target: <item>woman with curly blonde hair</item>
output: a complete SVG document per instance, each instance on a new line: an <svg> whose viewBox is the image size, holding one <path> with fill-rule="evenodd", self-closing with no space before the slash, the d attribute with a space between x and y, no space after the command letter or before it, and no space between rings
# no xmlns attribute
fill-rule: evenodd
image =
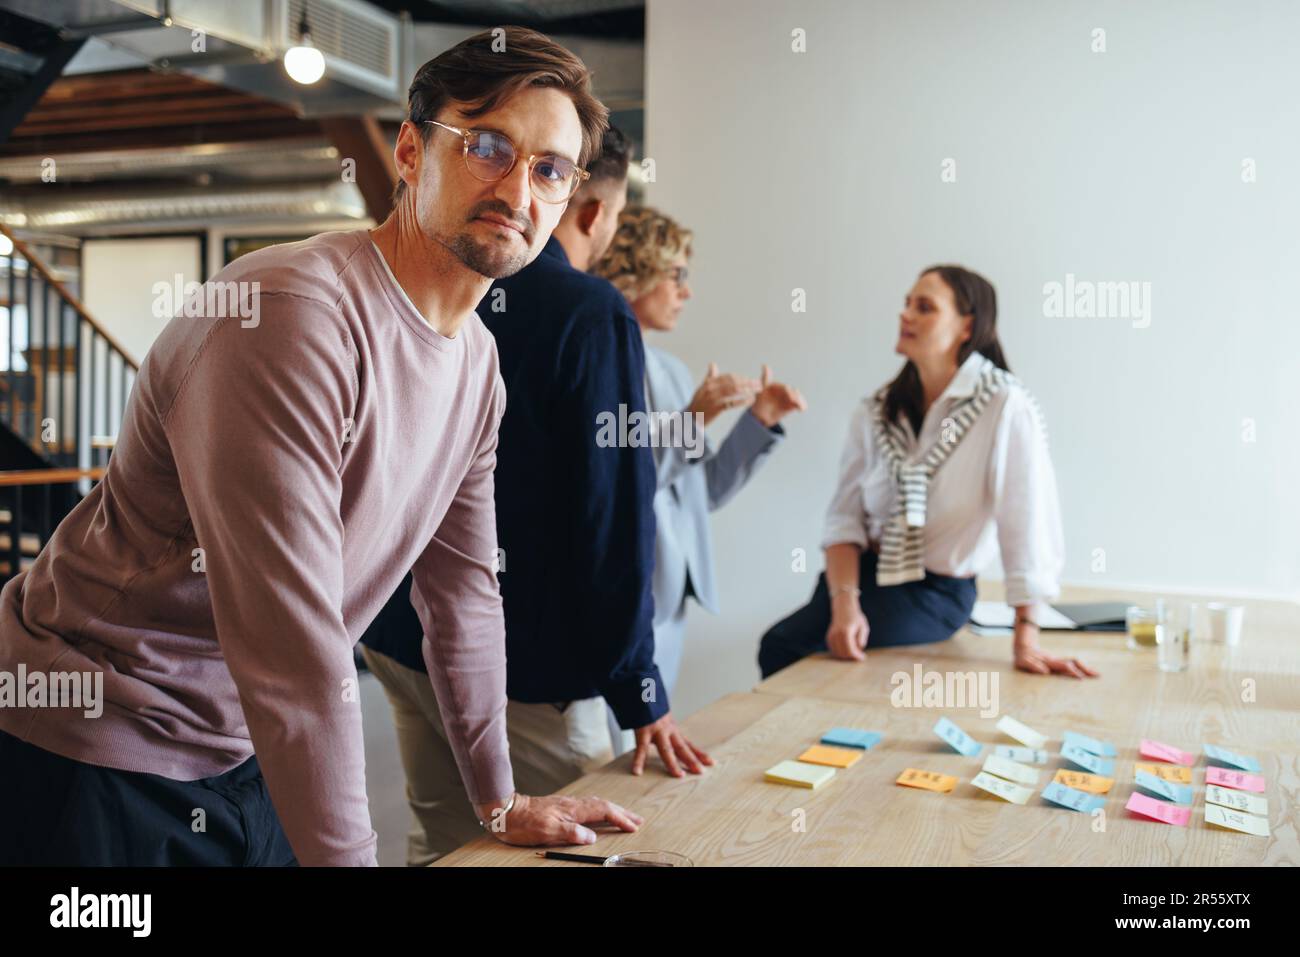
<svg viewBox="0 0 1300 957"><path fill-rule="evenodd" d="M789 413L807 406L797 389L773 381L766 365L760 379L719 372L714 362L697 388L684 362L647 343L645 350L647 409L652 416L687 413L702 427L726 409L747 406L719 448L713 449L705 436L703 450L653 440L658 482L654 507L657 526L653 585L655 658L670 695L681 663L687 598L694 596L708 611L718 613L708 513L730 500L755 472L784 434L779 422ZM691 294L687 279L692 233L658 210L645 206L630 206L623 211L612 245L592 271L611 282L628 300L642 331L668 332L675 328L684 304Z"/></svg>

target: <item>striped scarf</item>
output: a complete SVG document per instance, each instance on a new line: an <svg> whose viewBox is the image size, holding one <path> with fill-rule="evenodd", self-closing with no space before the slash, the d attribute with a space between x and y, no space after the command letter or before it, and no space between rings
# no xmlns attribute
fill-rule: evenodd
<svg viewBox="0 0 1300 957"><path fill-rule="evenodd" d="M978 381L971 394L950 411L942 424L939 438L917 462L908 465L908 435L897 422L887 422L883 413L887 386L873 396L873 430L877 447L882 451L893 475L898 492L894 513L884 527L877 570L877 585L890 586L924 579L924 529L930 483L936 471L957 447L993 397L1017 379L985 358L980 370ZM1042 418L1034 408L1041 429Z"/></svg>

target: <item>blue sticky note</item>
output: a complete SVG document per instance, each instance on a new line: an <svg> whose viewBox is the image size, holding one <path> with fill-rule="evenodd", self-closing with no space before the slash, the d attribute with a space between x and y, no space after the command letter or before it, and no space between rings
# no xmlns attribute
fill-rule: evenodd
<svg viewBox="0 0 1300 957"><path fill-rule="evenodd" d="M1168 781L1144 771L1138 771L1135 776L1135 783L1138 788L1156 796L1180 805L1191 805L1193 801L1193 789L1191 785Z"/></svg>
<svg viewBox="0 0 1300 957"><path fill-rule="evenodd" d="M947 718L942 716L933 728L934 733L942 739L955 750L968 757L977 755L983 749L981 745Z"/></svg>
<svg viewBox="0 0 1300 957"><path fill-rule="evenodd" d="M1094 795L1064 785L1054 780L1045 787L1042 792L1042 797L1054 803L1077 811L1090 813L1104 806L1105 798L1099 795Z"/></svg>
<svg viewBox="0 0 1300 957"><path fill-rule="evenodd" d="M820 739L820 743L827 745L868 750L876 745L883 738L881 733L850 728L836 727L826 732Z"/></svg>
<svg viewBox="0 0 1300 957"><path fill-rule="evenodd" d="M1209 764L1230 767L1254 773L1261 773L1261 766L1258 760L1252 757L1241 755L1224 748L1206 742L1204 748Z"/></svg>
<svg viewBox="0 0 1300 957"><path fill-rule="evenodd" d="M1117 757L1117 748L1111 743L1067 730L1063 734L1063 744L1074 745L1087 752L1096 755L1106 757Z"/></svg>
<svg viewBox="0 0 1300 957"><path fill-rule="evenodd" d="M1081 768L1092 773L1107 777L1114 777L1115 760L1094 755L1076 745L1067 744L1062 746L1060 753L1063 758Z"/></svg>

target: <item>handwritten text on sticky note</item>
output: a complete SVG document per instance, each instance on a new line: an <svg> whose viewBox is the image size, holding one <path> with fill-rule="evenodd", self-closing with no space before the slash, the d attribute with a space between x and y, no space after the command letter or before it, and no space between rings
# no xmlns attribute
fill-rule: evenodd
<svg viewBox="0 0 1300 957"><path fill-rule="evenodd" d="M1150 797L1135 791L1130 796L1126 805L1126 809L1137 814L1165 823L1178 826L1186 826L1190 819L1191 809L1187 807L1179 807Z"/></svg>

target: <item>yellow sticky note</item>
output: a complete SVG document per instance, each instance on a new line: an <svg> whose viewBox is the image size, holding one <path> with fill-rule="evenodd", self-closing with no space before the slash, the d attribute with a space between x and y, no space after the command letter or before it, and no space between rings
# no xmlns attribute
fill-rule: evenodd
<svg viewBox="0 0 1300 957"><path fill-rule="evenodd" d="M1146 772L1167 781L1185 784L1192 784L1192 773L1189 767L1158 762L1147 763L1138 761L1135 765L1135 772Z"/></svg>
<svg viewBox="0 0 1300 957"><path fill-rule="evenodd" d="M1023 785L1034 787L1038 785L1039 773L1036 769L993 753L986 759L982 770L1001 778Z"/></svg>
<svg viewBox="0 0 1300 957"><path fill-rule="evenodd" d="M1234 810L1210 803L1205 803L1205 819L1208 824L1257 836L1269 837L1269 826L1267 818Z"/></svg>
<svg viewBox="0 0 1300 957"><path fill-rule="evenodd" d="M803 762L840 768L848 768L862 758L864 752L831 746L819 745L810 746L797 760Z"/></svg>
<svg viewBox="0 0 1300 957"><path fill-rule="evenodd" d="M1049 739L1047 736L1031 728L1009 715L1003 715L995 726L998 730L1024 745L1034 749L1043 749Z"/></svg>
<svg viewBox="0 0 1300 957"><path fill-rule="evenodd" d="M1114 783L1114 779L1079 771L1073 771L1066 769L1059 769L1052 779L1066 786L1092 794L1107 794Z"/></svg>
<svg viewBox="0 0 1300 957"><path fill-rule="evenodd" d="M793 760L785 760L765 771L765 779L771 782L812 789L816 789L830 780L836 773L833 768L816 765Z"/></svg>
<svg viewBox="0 0 1300 957"><path fill-rule="evenodd" d="M994 776L982 770L971 781L972 785L1009 802L1024 805L1034 793L1031 788L1021 786Z"/></svg>
<svg viewBox="0 0 1300 957"><path fill-rule="evenodd" d="M957 783L956 777L935 772L909 768L902 772L896 780L896 784L904 786L945 793L952 791Z"/></svg>

